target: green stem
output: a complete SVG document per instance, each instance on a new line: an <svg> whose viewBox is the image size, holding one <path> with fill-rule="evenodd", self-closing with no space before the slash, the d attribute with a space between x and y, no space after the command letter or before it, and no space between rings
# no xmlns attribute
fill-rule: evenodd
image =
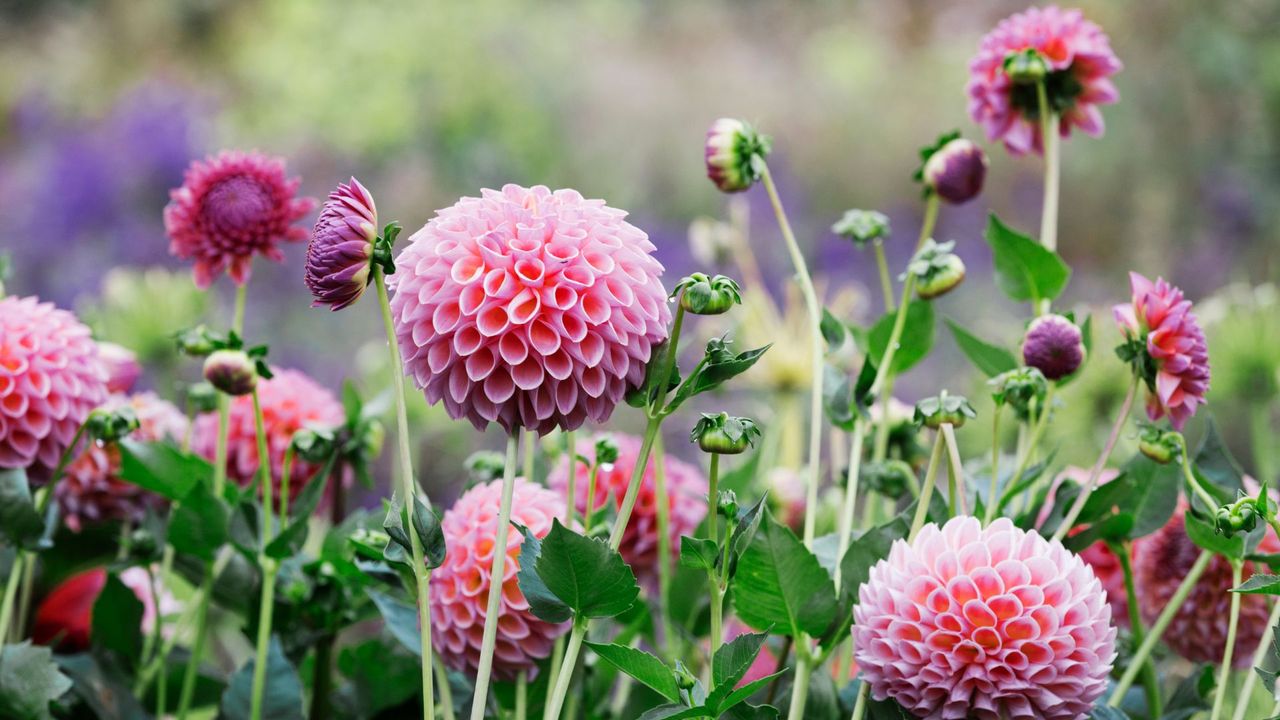
<svg viewBox="0 0 1280 720"><path fill-rule="evenodd" d="M722 605L723 595L720 579L714 570L709 570L708 574L712 594L710 606L710 654L713 658L723 642L723 609ZM718 484L720 453L711 453L709 475L708 530L709 538L716 543L720 542L718 527Z"/></svg>
<svg viewBox="0 0 1280 720"><path fill-rule="evenodd" d="M432 659L439 682L440 702L442 707L444 720L455 720L454 706L451 687L449 683L447 671L439 655L431 652Z"/></svg>
<svg viewBox="0 0 1280 720"><path fill-rule="evenodd" d="M528 482L535 482L536 439L535 433L525 433L524 437L523 454L523 468L522 472L523 476Z"/></svg>
<svg viewBox="0 0 1280 720"><path fill-rule="evenodd" d="M1128 542L1122 543L1108 542L1108 547L1120 562L1122 570L1126 595L1126 602L1133 639L1140 645L1145 639L1146 631L1141 619L1138 600L1130 555L1131 549ZM1149 658L1145 661L1142 671L1142 678L1147 700L1148 717L1158 718L1162 715L1159 683L1153 661Z"/></svg>
<svg viewBox="0 0 1280 720"><path fill-rule="evenodd" d="M292 442L286 448L283 459L282 466L281 485L279 503L279 507L280 527L283 528L287 522L288 516L288 508L291 495L290 490L290 483L292 468L294 457L294 450Z"/></svg>
<svg viewBox="0 0 1280 720"><path fill-rule="evenodd" d="M416 589L419 631L422 654L420 665L424 720L435 720L435 697L432 671L428 657L432 649L429 604L429 591L430 573L425 567L423 548L413 518L416 508L415 500L417 484L412 467L412 458L409 434L403 364L397 340L383 271L374 263L372 281L376 288L391 362L392 383L397 415L397 425L400 489L409 517L407 524ZM514 470L515 459L509 447L506 470L509 477ZM506 524L504 519L499 529L503 543L495 546L505 548ZM500 568L498 557L505 557L505 553L495 553L495 567Z"/></svg>
<svg viewBox="0 0 1280 720"><path fill-rule="evenodd" d="M236 289L232 328L235 333L239 335L243 334L244 321L247 296L247 283L237 285Z"/></svg>
<svg viewBox="0 0 1280 720"><path fill-rule="evenodd" d="M1135 373L1119 414L1101 454L1091 471L1089 478L1067 515L1054 533L1053 540L1061 542L1074 525L1092 492L1096 487L1102 472L1117 441L1131 410L1138 386L1139 380Z"/></svg>
<svg viewBox="0 0 1280 720"><path fill-rule="evenodd" d="M327 720L330 716L330 695L332 691L332 673L333 651L336 639L332 634L325 636L316 643L312 676L312 683L311 704L309 716L310 720Z"/></svg>
<svg viewBox="0 0 1280 720"><path fill-rule="evenodd" d="M1209 551L1203 550L1179 585L1131 659L1128 667L1117 684L1107 704L1112 707L1118 707L1159 640L1207 567L1214 554Z"/></svg>
<svg viewBox="0 0 1280 720"><path fill-rule="evenodd" d="M873 244L886 314L895 310L895 305L892 280L888 267L882 240L877 237Z"/></svg>
<svg viewBox="0 0 1280 720"><path fill-rule="evenodd" d="M908 543L913 540L923 526L927 517L930 502L936 480L936 476L942 453L944 440L942 433L937 433L925 477L918 500L916 510L908 537Z"/></svg>
<svg viewBox="0 0 1280 720"><path fill-rule="evenodd" d="M1029 433L1024 436L1025 442L1019 443L1018 463L1007 487L1001 495L998 502L994 506L996 510L1002 508L1012 497L1037 450L1050 416L1052 403L1056 389L1056 385L1050 384L1046 393L1042 406L1038 407L1034 399L1031 402L1032 412L1036 417Z"/></svg>
<svg viewBox="0 0 1280 720"><path fill-rule="evenodd" d="M0 644L6 643L10 635L10 625L20 578L23 573L23 567L26 559L25 552L15 549L14 559L6 582L2 604L0 604Z"/></svg>
<svg viewBox="0 0 1280 720"><path fill-rule="evenodd" d="M252 686L250 720L261 720L274 604L275 577L278 565L275 559L266 556L265 549L273 537L273 479L259 392L256 388L251 394L253 406L257 445L259 482L262 488L262 527L258 563L262 571L262 581L255 660ZM282 516L281 525L285 522Z"/></svg>
<svg viewBox="0 0 1280 720"><path fill-rule="evenodd" d="M863 720L866 712L869 692L869 686L865 679L860 684L859 691L855 703L853 714L851 715L852 720Z"/></svg>
<svg viewBox="0 0 1280 720"><path fill-rule="evenodd" d="M653 451L655 471L655 491L657 506L658 564L659 603L663 633L663 648L669 655L675 634L669 610L671 575L670 505L665 468L664 452L661 434L656 437Z"/></svg>
<svg viewBox="0 0 1280 720"><path fill-rule="evenodd" d="M1232 667L1233 657L1237 634L1241 600L1241 593L1231 591L1231 595L1227 637L1210 720L1219 720L1227 693L1227 685ZM1231 559L1232 573L1232 588L1238 587L1242 581L1243 560L1238 559ZM1248 698L1242 698L1243 702Z"/></svg>
<svg viewBox="0 0 1280 720"><path fill-rule="evenodd" d="M526 671L521 671L517 678L515 704L515 720L526 720L527 716L527 685L528 679Z"/></svg>
<svg viewBox="0 0 1280 720"><path fill-rule="evenodd" d="M843 508L839 520L837 552L842 556L848 546L852 531L859 487L861 458L862 460L865 431L865 424L860 417L855 416L848 461L849 465ZM835 587L838 592L841 585L841 571L838 562L834 576Z"/></svg>
<svg viewBox="0 0 1280 720"><path fill-rule="evenodd" d="M1206 507L1207 511L1211 512L1218 507L1218 503L1208 492L1199 481L1192 470L1192 464L1187 453L1185 438L1181 443L1181 457L1179 461L1187 484Z"/></svg>
<svg viewBox="0 0 1280 720"><path fill-rule="evenodd" d="M1265 399L1251 403L1249 413L1250 434L1255 468L1255 476L1270 481L1274 481L1276 474L1274 463L1274 458L1270 411L1270 405Z"/></svg>
<svg viewBox="0 0 1280 720"><path fill-rule="evenodd" d="M1280 601L1275 601L1273 605L1265 630L1254 653L1250 666L1255 667L1262 666L1271 650L1275 627L1280 620ZM1244 715L1250 704L1251 699L1258 676L1256 672L1246 672L1232 720L1244 720Z"/></svg>
<svg viewBox="0 0 1280 720"><path fill-rule="evenodd" d="M588 628L588 621L583 618L577 618L574 622L563 663L558 674L557 681L550 696L547 712L544 716L545 720L558 720L571 682L576 661Z"/></svg>
<svg viewBox="0 0 1280 720"><path fill-rule="evenodd" d="M596 509L595 499L598 474L598 463L593 463L589 472L586 499L587 504L584 514L584 533L589 534L593 528Z"/></svg>
<svg viewBox="0 0 1280 720"><path fill-rule="evenodd" d="M1044 81L1037 83L1037 91L1041 124L1042 145L1044 149L1045 169L1040 236L1042 246L1056 253L1060 175L1060 152L1059 119L1057 114L1050 111ZM1043 315L1049 312L1050 300L1046 298L1040 301L1037 308L1037 314Z"/></svg>
<svg viewBox="0 0 1280 720"><path fill-rule="evenodd" d="M788 720L804 720L811 673L810 662L807 652L800 652L801 648L797 646L795 678L792 688L791 701L788 714Z"/></svg>
<svg viewBox="0 0 1280 720"><path fill-rule="evenodd" d="M824 353L821 326L822 310L804 258L788 220L767 164L761 156L756 156L760 176L767 193L796 272L810 321L811 378L808 463L808 480L804 530L804 542L806 547L811 549L815 538L821 458L822 385Z"/></svg>
<svg viewBox="0 0 1280 720"><path fill-rule="evenodd" d="M892 365L904 328L911 295L915 285L915 275L909 273L904 283L892 330L882 358L877 368L877 373L868 394L878 396L892 373ZM937 193L931 193L926 202L925 216L913 255L919 252L931 235L936 222L939 209L939 199Z"/></svg>
<svg viewBox="0 0 1280 720"><path fill-rule="evenodd" d="M1000 420L1003 413L1004 404L997 404L993 412L992 443L991 476L987 505L984 512L984 525L989 525L994 519L998 503L1000 440L999 434Z"/></svg>
<svg viewBox="0 0 1280 720"><path fill-rule="evenodd" d="M507 544L511 525L510 520L520 435L524 431L519 428L508 437L505 463L502 494L494 540L494 548L481 651L471 712L471 720L483 720L488 697L502 596ZM429 624L429 615L423 615L423 624Z"/></svg>
<svg viewBox="0 0 1280 720"><path fill-rule="evenodd" d="M955 518L958 509L960 513L968 514L963 471L963 466L959 454L958 444L955 437L954 428L951 424L947 423L942 425L941 429L946 442L949 461L948 470L948 499L950 515Z"/></svg>

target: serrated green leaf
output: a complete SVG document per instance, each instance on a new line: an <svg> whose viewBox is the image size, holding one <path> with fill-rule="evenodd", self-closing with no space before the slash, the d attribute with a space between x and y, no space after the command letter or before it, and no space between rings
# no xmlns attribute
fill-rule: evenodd
<svg viewBox="0 0 1280 720"><path fill-rule="evenodd" d="M905 320L897 349L892 361L891 370L896 374L900 374L908 370L922 360L932 348L934 333L934 313L932 303L925 300L912 300L907 307ZM882 316L871 329L868 336L868 355L877 359L883 358L896 318L896 312L890 312Z"/></svg>
<svg viewBox="0 0 1280 720"><path fill-rule="evenodd" d="M1267 574L1258 573L1253 575L1238 587L1232 589L1231 591L1244 594L1255 594L1280 595L1280 576Z"/></svg>
<svg viewBox="0 0 1280 720"><path fill-rule="evenodd" d="M415 529L423 550L425 564L428 569L435 569L443 565L446 557L446 543L440 523L440 517L425 503L420 495L414 495L414 502L415 509L413 521Z"/></svg>
<svg viewBox="0 0 1280 720"><path fill-rule="evenodd" d="M0 646L0 717L22 720L51 720L50 704L72 688L72 682L59 671L49 648L32 646L28 640L18 644Z"/></svg>
<svg viewBox="0 0 1280 720"><path fill-rule="evenodd" d="M1017 367L1018 361L1011 352L1004 348L984 341L966 330L953 320L947 318L946 322L952 333L957 345L974 366L988 377L994 377Z"/></svg>
<svg viewBox="0 0 1280 720"><path fill-rule="evenodd" d="M1228 502L1233 501L1237 495L1237 491L1244 490L1243 473L1238 462L1231 453L1213 418L1209 416L1205 435L1193 458L1193 464L1200 476L1225 492L1225 497L1229 498Z"/></svg>
<svg viewBox="0 0 1280 720"><path fill-rule="evenodd" d="M25 470L18 468L0 470L0 530L12 545L34 550L39 544L44 530L44 523L34 503Z"/></svg>
<svg viewBox="0 0 1280 720"><path fill-rule="evenodd" d="M740 353L727 359L707 362L676 389L675 393L668 402L666 412L672 411L688 399L697 395L714 389L730 379L750 369L771 346L771 343L762 347Z"/></svg>
<svg viewBox="0 0 1280 720"><path fill-rule="evenodd" d="M735 687L752 665L768 637L767 633L744 633L718 648L712 660L712 675L713 693L722 686Z"/></svg>
<svg viewBox="0 0 1280 720"><path fill-rule="evenodd" d="M172 512L168 532L169 542L177 552L193 555L208 562L212 562L218 550L227 542L230 511L226 503L212 494L206 483L198 481Z"/></svg>
<svg viewBox="0 0 1280 720"><path fill-rule="evenodd" d="M778 677L789 671L784 669L746 684L739 688L734 689L715 705L711 705L712 698L708 697L708 706L715 708L715 713L710 716L715 717L743 703ZM762 707L772 707L767 705Z"/></svg>
<svg viewBox="0 0 1280 720"><path fill-rule="evenodd" d="M524 538L522 542L517 583L530 606L530 611L537 617L547 622L559 623L569 620L572 616L572 610L550 591L535 569L537 561L541 554L541 540L526 527L514 524Z"/></svg>
<svg viewBox="0 0 1280 720"><path fill-rule="evenodd" d="M679 563L681 567L714 571L719 562L720 554L718 545L710 539L682 536L679 558Z"/></svg>
<svg viewBox="0 0 1280 720"><path fill-rule="evenodd" d="M541 542L541 552L533 567L548 589L579 617L596 618L616 616L629 609L639 595L639 588L634 574L618 552L601 539L586 537L567 529L556 518L551 530Z"/></svg>
<svg viewBox="0 0 1280 720"><path fill-rule="evenodd" d="M733 586L733 602L740 618L751 627L762 630L773 627L777 633L796 637L803 633L815 636L821 635L833 621L837 608L834 584L817 559L789 529L767 516L742 554Z"/></svg>
<svg viewBox="0 0 1280 720"><path fill-rule="evenodd" d="M586 642L585 644L603 659L618 669L672 702L680 702L680 693L673 671L658 658L639 649L624 645Z"/></svg>
<svg viewBox="0 0 1280 720"><path fill-rule="evenodd" d="M144 606L135 593L120 580L117 574L109 573L102 590L93 604L91 615L91 638L94 645L114 653L119 660L126 663L131 663L142 654L143 640L141 629L144 613Z"/></svg>
<svg viewBox="0 0 1280 720"><path fill-rule="evenodd" d="M1051 300L1057 297L1067 285L1071 273L1070 269L1057 253L1048 249L1029 237L1013 230L1002 223L996 215L991 214L985 237L992 249L997 284L1006 295L1013 300L1037 302L1044 299Z"/></svg>
<svg viewBox="0 0 1280 720"><path fill-rule="evenodd" d="M856 600L857 588L868 580L871 567L887 556L895 540L905 539L910 529L909 523L903 516L899 515L888 522L867 531L853 541L845 552L841 560L841 596L851 604Z"/></svg>
<svg viewBox="0 0 1280 720"><path fill-rule="evenodd" d="M213 473L212 464L195 454L185 454L168 443L160 442L142 442L126 437L118 443L121 461L119 478L171 500L180 500L188 495L195 485L210 483Z"/></svg>
<svg viewBox="0 0 1280 720"><path fill-rule="evenodd" d="M1230 559L1243 560L1245 556L1247 540L1245 534L1237 534L1231 538L1218 534L1212 525L1201 520L1192 513L1188 511L1184 516L1186 532L1188 536L1196 545L1205 550L1222 555Z"/></svg>

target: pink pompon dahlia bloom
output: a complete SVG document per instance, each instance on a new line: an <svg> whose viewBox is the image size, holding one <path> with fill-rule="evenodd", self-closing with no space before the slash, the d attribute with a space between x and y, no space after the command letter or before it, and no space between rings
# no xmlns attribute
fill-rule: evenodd
<svg viewBox="0 0 1280 720"><path fill-rule="evenodd" d="M193 162L186 171L183 185L170 191L170 201L164 210L164 223L170 242L170 252L177 257L194 261L193 274L199 288L208 288L219 273L225 270L237 285L247 283L254 255L263 255L279 263L285 259L277 244L306 240L307 230L295 224L315 207L314 198L298 197L299 179L287 177L284 160L255 152L224 151L217 155Z"/></svg>
<svg viewBox="0 0 1280 720"><path fill-rule="evenodd" d="M108 398L108 371L88 328L71 313L32 297L0 297L0 468L25 468L32 482L41 483L47 480L90 412Z"/></svg>
<svg viewBox="0 0 1280 720"><path fill-rule="evenodd" d="M641 581L650 585L657 579L658 561L658 516L656 463L651 454L643 475L632 515L624 533L619 551ZM668 531L673 555L679 552L680 535L691 535L705 517L707 506L708 481L701 470L667 454L663 464L670 512ZM638 437L616 433L610 433L619 451L616 463L600 465L597 473L594 503L597 510L611 503L615 509L622 505L642 443ZM586 512L590 470L585 464L578 463L575 502L577 511ZM566 457L548 477L548 486L562 494L566 494L568 483L568 460ZM579 443L579 454L593 462L595 449Z"/></svg>
<svg viewBox="0 0 1280 720"><path fill-rule="evenodd" d="M430 599L434 646L448 666L474 675L480 658L496 539L496 523L502 492L501 480L469 489L444 515L441 524L448 550L444 565L432 572ZM518 584L522 534L510 532L507 541L500 613L493 662L494 677L510 680L523 671L537 671L538 663L550 654L555 640L569 628L567 624L550 624L534 616ZM551 530L554 519L564 514L564 500L556 493L519 477L515 480L511 520L528 528L535 535L542 538Z"/></svg>
<svg viewBox="0 0 1280 720"><path fill-rule="evenodd" d="M1150 419L1157 420L1168 415L1174 428L1180 430L1205 400L1210 380L1210 367L1205 337L1189 301L1184 298L1182 291L1160 278L1154 282L1135 272L1131 272L1132 303L1118 305L1113 308L1114 317L1128 340L1139 343L1150 362L1137 362L1137 366L1149 388L1147 411Z"/></svg>
<svg viewBox="0 0 1280 720"><path fill-rule="evenodd" d="M442 402L452 418L465 418L480 430L495 421L509 432L519 426L544 434L555 428L573 430L589 419L603 423L628 390L641 384L652 350L666 339L670 310L660 277L664 269L651 254L654 249L646 234L624 220L626 213L568 189L526 188L510 184L497 191L485 189L479 198L468 197L441 211L413 236L397 259L392 307L406 370L431 403Z"/></svg>
<svg viewBox="0 0 1280 720"><path fill-rule="evenodd" d="M329 195L316 222L308 248L305 269L305 281L314 298L313 307L328 305L334 311L343 309L360 298L368 284L374 251L374 242L378 236L376 205L371 193L353 176L348 183L341 183Z"/></svg>
<svg viewBox="0 0 1280 720"><path fill-rule="evenodd" d="M1060 135L1068 137L1073 126L1092 136L1100 136L1104 129L1104 121L1098 106L1115 102L1119 95L1110 77L1122 70L1122 64L1111 48L1108 38L1097 25L1085 19L1079 10L1062 10L1054 5L1041 8L1032 8L1004 19L981 40L977 55L970 62L970 78L967 88L970 116L984 129L989 140L1001 140L1012 154L1042 153L1039 99L1035 82L1017 82L1006 72L1005 61L1008 56L1030 49L1037 51L1047 66L1044 81L1049 107L1060 115Z"/></svg>
<svg viewBox="0 0 1280 720"><path fill-rule="evenodd" d="M1219 555L1215 555L1162 636L1163 642L1179 655L1193 662L1220 663L1226 646L1233 583L1230 561ZM1161 529L1136 541L1134 545L1134 569L1136 592L1143 621L1149 625L1159 616L1202 551L1185 533L1186 503L1184 499L1169 522ZM1269 605L1264 595L1242 594L1233 663L1237 669L1250 666L1252 656L1268 626ZM1258 551L1270 554L1280 552L1280 540L1269 528ZM1269 572L1264 565L1246 562L1242 576L1245 581L1255 572Z"/></svg>
<svg viewBox="0 0 1280 720"><path fill-rule="evenodd" d="M305 428L336 428L346 421L342 405L332 393L298 370L273 368L274 378L259 381L256 388L261 403L275 492L274 497L278 498L282 480L284 457L295 433ZM230 404L227 465L227 476L242 486L252 483L259 466L252 394L231 398ZM210 461L215 458L218 424L217 412L203 413L196 419L193 431L193 450ZM317 464L309 463L295 456L292 460L289 476L291 498L295 497L322 467Z"/></svg>
<svg viewBox="0 0 1280 720"><path fill-rule="evenodd" d="M79 532L84 525L110 520L141 521L147 508L160 506L162 498L120 478L120 451L113 445L88 444L78 457L67 466L65 475L56 487L55 494L67 525L72 531ZM104 409L132 408L139 422L139 427L129 436L133 439L146 442L166 441L180 442L186 432L188 423L185 415L170 403L149 392L129 396L114 395L103 405Z"/></svg>
<svg viewBox="0 0 1280 720"><path fill-rule="evenodd" d="M926 524L913 542L895 541L888 557L873 566L868 582L860 587L854 630L856 660L876 700L891 698L915 716L932 720L975 719L1077 720L1086 717L1105 689L1115 656L1115 631L1104 591L1088 565L1057 542L1017 528L1005 517L984 528L974 517L955 517L941 527Z"/></svg>

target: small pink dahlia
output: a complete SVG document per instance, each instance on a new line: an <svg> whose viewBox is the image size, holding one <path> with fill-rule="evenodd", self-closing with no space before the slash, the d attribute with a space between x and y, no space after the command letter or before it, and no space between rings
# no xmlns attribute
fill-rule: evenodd
<svg viewBox="0 0 1280 720"><path fill-rule="evenodd" d="M981 40L977 55L970 61L970 78L967 88L970 116L984 129L989 140L1002 140L1010 153L1042 152L1039 103L1036 83L1016 83L1005 70L1005 60L1009 55L1031 49L1038 52L1048 67L1044 81L1049 106L1061 116L1060 134L1067 138L1073 126L1092 136L1100 136L1104 129L1104 121L1098 106L1115 102L1119 95L1110 77L1121 70L1122 64L1110 47L1109 39L1097 25L1085 19L1079 10L1062 10L1054 5L1042 8L1032 8L1004 19Z"/></svg>
<svg viewBox="0 0 1280 720"><path fill-rule="evenodd" d="M313 307L328 305L334 311L345 308L360 298L368 284L375 242L378 235L376 206L370 192L353 176L348 183L342 183L329 195L314 228L312 238L308 248L305 269L305 281L314 298Z"/></svg>
<svg viewBox="0 0 1280 720"><path fill-rule="evenodd" d="M258 381L257 390L262 409L276 498L283 478L283 460L294 434L303 428L334 428L345 422L344 408L330 391L298 370L273 368L274 378ZM242 486L251 484L259 468L252 394L231 398L229 420L227 476ZM197 417L193 431L193 450L211 461L215 456L219 417L215 411ZM295 456L290 469L290 496L295 497L320 469L319 465L306 462Z"/></svg>
<svg viewBox="0 0 1280 720"><path fill-rule="evenodd" d="M194 280L200 288L208 288L220 272L226 270L236 285L248 281L253 255L260 254L278 262L285 259L277 243L301 241L307 237L307 230L294 224L315 207L315 199L297 196L300 179L287 177L284 160L254 152L224 151L217 155L193 162L186 171L183 185L170 191L170 201L164 210L165 229L170 239L170 252L178 258L194 260Z"/></svg>
<svg viewBox="0 0 1280 720"><path fill-rule="evenodd" d="M136 353L118 344L107 342L98 342L99 355L107 369L108 374L107 387L109 392L114 394L131 392L142 372Z"/></svg>
<svg viewBox="0 0 1280 720"><path fill-rule="evenodd" d="M32 481L38 483L46 481L89 413L107 398L108 371L88 328L71 313L32 297L11 296L0 299L0 468L26 468Z"/></svg>
<svg viewBox="0 0 1280 720"><path fill-rule="evenodd" d="M1179 655L1193 662L1220 663L1225 650L1231 600L1232 572L1230 562L1221 556L1215 555L1162 636L1163 642ZM1184 500L1168 523L1161 529L1136 541L1134 547L1134 570L1137 595L1143 620L1149 625L1160 615L1201 552L1185 532L1185 513L1187 506ZM1242 594L1233 663L1238 668L1246 668L1268 626L1269 606L1265 595ZM1264 553L1280 553L1280 542L1273 531L1269 530L1259 549ZM1255 571L1268 572L1264 566L1246 562L1242 579L1247 580Z"/></svg>
<svg viewBox="0 0 1280 720"><path fill-rule="evenodd" d="M1113 314L1122 331L1130 341L1141 341L1151 363L1139 363L1138 367L1146 373L1154 369L1153 376L1144 377L1150 391L1147 404L1148 417L1156 421L1167 414L1174 428L1180 430L1205 400L1210 380L1210 367L1205 337L1189 301L1184 299L1183 292L1159 277L1154 283L1136 272L1131 272L1132 302L1113 307Z"/></svg>
<svg viewBox="0 0 1280 720"><path fill-rule="evenodd" d="M665 340L670 312L660 276L664 269L651 254L654 249L646 234L624 220L626 213L567 189L527 188L509 184L500 191L484 189L480 198L463 198L421 227L397 258L392 307L406 370L431 403L442 402L452 418L466 418L480 430L495 421L509 432L520 426L544 434L555 428L575 429L588 419L603 423L628 390L641 384L653 348Z"/></svg>
<svg viewBox="0 0 1280 720"><path fill-rule="evenodd" d="M79 532L83 525L110 520L140 521L148 507L156 507L163 501L160 497L119 478L120 452L114 445L88 444L78 457L68 465L65 476L57 486L55 493L67 525L72 531ZM132 408L139 421L139 427L129 437L144 442L167 441L180 442L187 429L187 417L170 403L147 391L132 396L114 395L102 406L106 409Z"/></svg>
<svg viewBox="0 0 1280 720"><path fill-rule="evenodd" d="M652 455L645 469L631 519L624 533L619 551L641 581L651 583L656 580L658 565L658 547L656 465ZM663 460L670 512L668 532L673 555L678 553L681 535L691 535L705 517L707 506L708 481L700 469L666 454ZM616 508L622 504L642 443L638 437L611 433L619 452L616 462L601 465L597 472L595 496L595 508L600 509L610 503ZM586 464L578 463L575 503L579 512L585 512L590 471ZM568 489L568 461L567 457L549 476L547 485L563 495ZM594 458L594 449L580 442L578 452L589 460Z"/></svg>
<svg viewBox="0 0 1280 720"><path fill-rule="evenodd" d="M443 516L442 528L448 550L444 565L432 572L430 603L434 646L448 666L474 675L479 665L494 555L496 523L502 492L501 480L469 489ZM508 534L502 584L502 599L493 664L494 677L512 680L521 670L536 671L539 661L549 656L555 639L569 629L567 624L550 624L534 616L517 582L522 539L518 532ZM524 526L540 538L550 531L554 519L564 514L564 500L556 493L519 477L515 480L511 520Z"/></svg>
<svg viewBox="0 0 1280 720"><path fill-rule="evenodd" d="M861 586L855 614L855 658L876 700L891 698L917 717L933 720L971 718L983 719L1074 720L1086 717L1105 689L1115 655L1115 631L1104 591L1088 565L1057 542L1017 528L1005 517L985 528L973 517L956 517L941 526L927 524L912 543L895 541L888 557L873 566L868 582Z"/></svg>

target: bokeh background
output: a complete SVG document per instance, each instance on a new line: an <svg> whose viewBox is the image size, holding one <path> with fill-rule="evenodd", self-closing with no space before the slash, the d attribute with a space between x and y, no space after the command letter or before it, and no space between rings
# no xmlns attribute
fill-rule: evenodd
<svg viewBox="0 0 1280 720"><path fill-rule="evenodd" d="M7 290L78 308L104 337L137 348L152 365L151 384L166 392L196 369L170 356L168 334L201 318L216 318L229 305L230 285L223 279L210 299L195 292L185 266L169 257L160 212L190 159L224 148L254 148L285 156L313 197L354 173L376 194L381 215L414 229L459 196L508 182L570 186L632 212L632 221L650 233L673 279L697 269L739 269L706 248L732 213L746 232L762 282L747 290L785 305L789 267L763 196L757 189L733 206L703 177L701 140L709 121L724 114L749 119L774 137L773 164L794 222L831 302L851 322L870 323L881 311L872 258L833 236L829 226L848 207L878 208L892 217L891 264L901 267L918 227L922 205L911 179L918 148L953 127L978 138L965 110L966 65L982 34L1024 2L621 2L586 0L409 3L389 0L0 0L0 249L13 260ZM1076 137L1065 145L1060 250L1076 271L1061 306L1095 314L1096 353L1054 427L1064 460L1089 462L1124 389L1108 305L1126 299L1128 269L1163 275L1185 288L1209 326L1215 376L1210 404L1248 470L1271 478L1280 331L1276 279L1280 232L1280 5L1273 0L1156 3L1084 2L1085 14L1105 28L1126 69L1116 78L1123 100L1104 109L1108 131L1099 141ZM275 363L302 368L331 386L353 377L370 393L383 386L381 335L373 302L334 316L309 306L299 243L283 265L257 264L250 288L249 336L270 341ZM992 159L985 195L942 214L937 237L956 240L971 277L938 308L986 338L1015 346L1027 314L995 291L982 230L991 210L1026 231L1038 228L1042 164L984 143ZM455 488L475 435L416 401L420 459L429 486ZM910 402L943 386L984 397L982 384L940 327L935 356L902 379L899 393ZM808 379L783 355L752 377L757 392L724 404L737 412L759 412L784 435L789 421L768 415L767 392L786 394ZM781 341L757 326L738 329L749 338Z"/></svg>

